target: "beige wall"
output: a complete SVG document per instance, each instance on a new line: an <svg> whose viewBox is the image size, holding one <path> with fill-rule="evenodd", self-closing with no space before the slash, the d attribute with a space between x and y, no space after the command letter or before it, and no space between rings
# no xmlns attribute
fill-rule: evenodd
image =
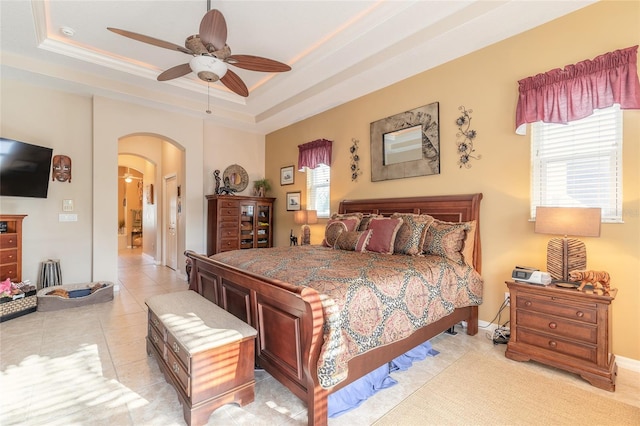
<svg viewBox="0 0 640 426"><path fill-rule="evenodd" d="M295 185L279 186L279 168L297 163L297 145L319 138L334 140L331 189L332 211L336 211L341 199L430 195L480 192L484 194L481 209L481 227L483 258L482 270L485 281L484 302L480 309L481 320L490 321L497 312L506 290L505 281L516 263L546 269L546 246L549 236L534 234L533 223L529 221L530 146L529 137L514 135L517 80L611 51L640 43L640 2L601 2L567 16L428 71L270 134L266 137L266 176L275 182L272 195L283 201L287 191L302 191L305 200L305 174L296 172ZM638 281L640 270L640 111L624 111L624 166L623 170L624 224L603 224L601 238L586 238L589 268L609 271L619 292L613 306L613 351L620 356L640 360L640 288ZM369 122L436 101L440 107L440 123L441 175L371 183L370 176ZM482 159L472 160L470 169L458 168L456 148L456 119L461 105L472 110L472 128L478 132L475 146ZM288 245L289 230L295 227L292 214L281 201L275 208L276 245ZM361 174L357 182L351 182L349 149L352 137L360 139ZM321 243L323 227L322 223L312 227L312 243Z"/></svg>
<svg viewBox="0 0 640 426"><path fill-rule="evenodd" d="M83 96L3 77L0 81L0 134L4 137L53 148L54 154L63 154L72 157L72 183L51 182L46 200L15 197L0 197L0 212L8 214L27 214L24 225L23 277L36 283L40 262L52 258L60 259L64 284L95 280L117 281L118 167L119 141L123 143L123 153L139 155L159 165L156 169L156 195L160 195L161 178L170 168L177 173L183 192L182 197L181 236L178 242L178 267L184 275L184 258L181 253L187 248L204 253L206 234L204 195L213 191L213 169L223 170L234 162L244 167L252 179L264 176L264 136L230 129L204 121L201 117L187 116L102 97ZM170 149L156 155L140 147L141 141L135 138L159 138L185 151L181 166ZM58 223L58 214L62 212L62 199L73 199L78 222ZM156 204L159 215L161 205Z"/></svg>
<svg viewBox="0 0 640 426"><path fill-rule="evenodd" d="M7 214L27 214L23 226L23 278L36 283L41 262L51 259L60 259L63 282L70 283L87 281L91 274L91 260L92 244L90 236L92 227L91 178L91 145L92 131L90 98L60 92L15 81L2 80L0 88L0 134L4 137L42 146L53 148L53 155L68 155L72 160L72 182L49 182L47 199L14 197L0 197L0 212ZM62 211L63 199L73 199L74 211L78 218L77 222L58 222L58 216ZM114 220L109 229L115 240L117 233L117 219ZM118 188L114 178L114 192ZM114 175L118 171L114 165Z"/></svg>

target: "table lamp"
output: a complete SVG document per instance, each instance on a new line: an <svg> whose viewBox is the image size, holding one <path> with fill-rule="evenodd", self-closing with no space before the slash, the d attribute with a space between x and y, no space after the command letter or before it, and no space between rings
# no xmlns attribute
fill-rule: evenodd
<svg viewBox="0 0 640 426"><path fill-rule="evenodd" d="M601 213L601 208L557 207L544 207L538 206L536 210L535 233L563 235L563 238L552 238L547 245L547 271L551 276L553 280L567 282L570 271L586 269L587 264L585 243L575 238L568 238L568 236L575 237L600 237Z"/></svg>
<svg viewBox="0 0 640 426"><path fill-rule="evenodd" d="M316 210L299 210L294 213L294 220L295 224L302 225L301 230L300 245L310 245L310 229L309 224L315 224L318 222Z"/></svg>

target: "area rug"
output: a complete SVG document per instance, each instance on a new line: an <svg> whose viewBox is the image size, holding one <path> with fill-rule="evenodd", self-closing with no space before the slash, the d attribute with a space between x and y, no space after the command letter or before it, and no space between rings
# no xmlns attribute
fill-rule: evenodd
<svg viewBox="0 0 640 426"><path fill-rule="evenodd" d="M604 395L607 391L586 391L570 384L560 382L536 372L517 362L493 358L478 352L469 352L431 380L375 423L376 426L395 425L591 425L640 425L640 408L608 398Z"/></svg>

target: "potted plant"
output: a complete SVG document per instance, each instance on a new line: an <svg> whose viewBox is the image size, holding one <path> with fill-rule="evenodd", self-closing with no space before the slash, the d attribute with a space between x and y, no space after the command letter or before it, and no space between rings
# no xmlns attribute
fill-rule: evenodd
<svg viewBox="0 0 640 426"><path fill-rule="evenodd" d="M254 181L254 194L263 198L266 194L271 188L269 181L265 178L262 179Z"/></svg>

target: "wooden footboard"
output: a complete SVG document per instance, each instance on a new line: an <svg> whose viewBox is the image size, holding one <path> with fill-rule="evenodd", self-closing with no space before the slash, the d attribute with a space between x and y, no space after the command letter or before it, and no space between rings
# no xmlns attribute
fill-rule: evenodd
<svg viewBox="0 0 640 426"><path fill-rule="evenodd" d="M468 324L468 335L477 333L477 306L458 309L452 314L421 329L402 341L372 350L349 361L349 377L331 390L323 389L319 384L316 368L323 339L323 315L321 302L316 291L307 287L295 287L279 281L266 279L221 263L191 251L185 251L191 265L190 288L252 326L258 330L256 345L256 363L308 404L309 425L322 425L327 423L327 396L332 393L463 320Z"/></svg>
<svg viewBox="0 0 640 426"><path fill-rule="evenodd" d="M323 389L319 384L317 369L323 337L323 312L319 294L311 288L294 286L277 280L270 279L237 269L191 251L185 251L190 266L190 288L252 326L258 330L256 345L256 363L308 404L308 425L327 425L327 398L330 393L339 389L462 321L467 321L467 334L474 335L478 332L478 306L456 309L452 314L422 328L401 341L369 351L349 361L348 378L330 390ZM467 195L351 201L341 203L340 212L366 211L384 214L397 211L421 213L432 213L443 220L458 221L477 220L474 248L474 266L480 271L479 204L482 194Z"/></svg>

